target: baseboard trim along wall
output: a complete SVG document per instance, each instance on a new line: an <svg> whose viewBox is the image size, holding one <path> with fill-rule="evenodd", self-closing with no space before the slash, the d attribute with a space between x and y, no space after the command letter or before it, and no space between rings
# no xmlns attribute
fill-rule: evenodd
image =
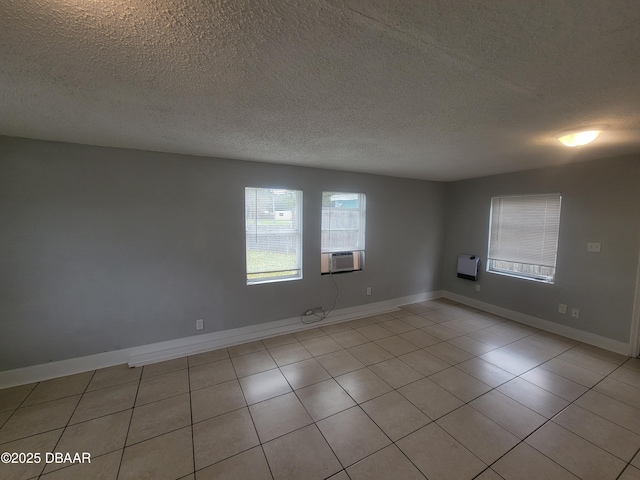
<svg viewBox="0 0 640 480"><path fill-rule="evenodd" d="M295 317L238 328L166 341L65 360L0 372L0 389L31 383L126 363L131 367L135 367L186 356L280 335L309 329L396 310L399 306L443 297L443 291L434 291L351 307L335 310L330 315L327 320L313 324L302 324L300 317Z"/></svg>
<svg viewBox="0 0 640 480"><path fill-rule="evenodd" d="M448 291L434 291L378 302L335 310L327 320L313 324L302 324L299 317L295 317L244 327L188 337L87 356L0 372L0 389L31 383L126 363L131 367L138 367L154 363L173 359L248 342L309 329L396 310L399 306L443 297L520 323L538 328L625 355L630 355L630 344L614 340L483 302Z"/></svg>
<svg viewBox="0 0 640 480"><path fill-rule="evenodd" d="M605 349L611 351L625 355L630 355L630 351L631 345L627 342L622 342L546 320L480 301L448 291L443 291L443 297L514 321L560 335Z"/></svg>

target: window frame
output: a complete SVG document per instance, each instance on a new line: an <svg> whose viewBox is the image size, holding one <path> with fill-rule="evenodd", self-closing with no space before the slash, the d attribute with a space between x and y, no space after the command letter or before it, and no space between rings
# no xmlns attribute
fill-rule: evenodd
<svg viewBox="0 0 640 480"><path fill-rule="evenodd" d="M253 285L300 280L303 278L303 189L298 189L275 187L261 187L245 186L245 203L244 207L245 213L245 277L247 285ZM256 218L256 233L250 232L247 196L250 190L260 191L278 191L291 192L295 194L295 209L292 215L292 222L294 227L290 233L296 236L295 247L297 269L289 269L254 272L249 272L249 252L250 252L248 239L249 235L258 235L258 226ZM280 272L287 272L293 270L297 273L272 276L266 276L255 278L249 278L250 275L261 275L272 274ZM277 212L274 204L274 210L271 212L274 217L274 221L279 220L276 218ZM256 217L258 208L256 203Z"/></svg>
<svg viewBox="0 0 640 480"><path fill-rule="evenodd" d="M364 266L366 243L366 193L362 192L330 191L322 191L322 200L327 194L334 195L357 195L358 203L357 209L359 213L358 217L357 240L358 245L352 245L346 248L324 248L322 238L324 233L332 230L323 228L323 221L326 209L333 209L337 207L325 207L323 200L321 203L321 243L320 247L321 267L321 275L333 273L330 271L331 253L350 252L354 252L354 266L353 270L334 273L346 273L363 270Z"/></svg>
<svg viewBox="0 0 640 480"><path fill-rule="evenodd" d="M554 192L556 193L531 194L503 195L491 197L489 221L486 272L498 275L507 276L551 285L555 283L556 274L559 239L561 215L562 211L562 193ZM496 259L492 257L491 253L494 221L494 201L498 199L521 198L527 197L538 197L557 198L558 206L557 225L554 225L558 230L554 233L556 240L554 247L554 256L553 267L533 263L529 263L515 260ZM512 270L505 268L497 267L494 262L500 262L509 263L513 265L528 265L539 268L548 268L552 269L551 275L538 274Z"/></svg>

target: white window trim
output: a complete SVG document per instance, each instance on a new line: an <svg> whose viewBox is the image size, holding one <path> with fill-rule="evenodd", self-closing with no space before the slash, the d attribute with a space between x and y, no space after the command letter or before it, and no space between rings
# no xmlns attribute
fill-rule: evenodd
<svg viewBox="0 0 640 480"><path fill-rule="evenodd" d="M295 280L301 280L303 277L303 191L300 189L296 189L276 187L261 187L247 186L245 189L245 277L247 285L256 285L270 283L285 282ZM291 191L296 193L297 228L295 232L297 235L297 262L299 266L297 274L291 275L285 275L274 277L269 277L250 279L247 277L251 274L248 271L247 259L248 251L247 236L246 193L248 189L263 190L284 190ZM256 273L274 273L278 271L253 272Z"/></svg>
<svg viewBox="0 0 640 480"><path fill-rule="evenodd" d="M358 195L359 209L359 227L358 232L360 245L353 248L323 248L321 243L321 274L329 274L328 266L330 262L331 253L348 252L354 252L354 271L361 271L364 267L364 262L366 243L366 193L360 192L332 191L322 191L323 197L326 193L337 194L341 194ZM321 215L323 216L325 207L321 205ZM326 231L321 227L321 234ZM343 274L348 272L339 272Z"/></svg>

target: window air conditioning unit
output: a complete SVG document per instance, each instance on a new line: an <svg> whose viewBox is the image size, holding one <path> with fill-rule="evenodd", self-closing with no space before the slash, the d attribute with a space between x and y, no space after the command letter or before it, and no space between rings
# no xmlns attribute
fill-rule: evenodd
<svg viewBox="0 0 640 480"><path fill-rule="evenodd" d="M353 252L337 252L335 253L331 253L330 272L332 273L336 272L349 271L354 271L354 257Z"/></svg>

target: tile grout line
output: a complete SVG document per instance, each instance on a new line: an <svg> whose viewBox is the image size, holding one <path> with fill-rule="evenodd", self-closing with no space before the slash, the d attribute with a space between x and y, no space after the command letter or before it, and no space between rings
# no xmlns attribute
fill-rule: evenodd
<svg viewBox="0 0 640 480"><path fill-rule="evenodd" d="M191 381L190 368L189 357L187 357L187 371L188 393L189 397L190 417L190 425L192 445L192 471L195 479L196 464L195 466L195 441L193 415L192 393L191 386Z"/></svg>
<svg viewBox="0 0 640 480"><path fill-rule="evenodd" d="M256 427L254 418L249 407L245 393L239 380L235 366L231 360L232 367L236 376L236 380L244 399L245 407L241 407L232 411L236 411L241 409L246 408L253 425L254 431L258 441L258 445L261 450L266 464L272 479L274 478L271 466L268 461L268 459ZM263 345L274 363L276 362L271 355L271 354L262 341L260 340ZM214 463L212 465L216 464L233 457L234 455L232 456ZM249 450L249 449L236 453L239 455ZM195 449L195 442L194 444L194 451ZM208 466L203 468L208 468ZM194 474L195 477L195 471Z"/></svg>
<svg viewBox="0 0 640 480"><path fill-rule="evenodd" d="M266 464L272 479L274 478L272 468L268 460L268 458L264 449L264 444L261 440L256 426L255 421L251 412L250 406L247 401L246 396L242 387L239 381L235 367L232 362L238 383L244 399L249 416L251 419L255 434L258 440L258 443L263 455ZM279 366L278 368L277 363L271 354L271 353L262 340L261 342L266 350L274 363L276 364L276 368L280 371ZM239 454L243 453L248 450L243 451L238 453ZM288 382L285 376L283 375L286 381Z"/></svg>
<svg viewBox="0 0 640 480"><path fill-rule="evenodd" d="M122 456L121 456L116 477L117 480L120 475L122 469L122 465L124 460L125 451L128 447L127 444L127 440L129 436L132 420L133 422L133 415L135 412L136 403L142 380L142 374L144 370L144 366L143 369L138 380L138 384L135 395L133 401L131 417L130 417L126 435L125 436L125 440L122 451Z"/></svg>
<svg viewBox="0 0 640 480"><path fill-rule="evenodd" d="M640 451L640 446L636 451L636 452L632 457L631 455L631 459L623 469L620 473L620 475L616 478L620 478L622 475L630 466L634 468L638 468L631 464Z"/></svg>
<svg viewBox="0 0 640 480"><path fill-rule="evenodd" d="M81 395L77 403L68 419L66 424L63 428L63 430L60 435L60 436L53 447L53 452L55 452L56 448L59 444L64 434L69 426L69 423L73 417L82 399L95 375L97 370L94 370ZM47 464L45 463L42 470L37 478L41 478L44 474L45 476L44 471L46 468ZM57 470L63 470L65 468L71 467L69 466L62 468ZM27 396L23 402L22 403L27 400L28 396ZM38 382L38 386L41 383L43 382ZM64 398L69 398L67 397L61 397ZM47 433L45 432L40 432L43 433ZM32 392L30 393L33 393L33 389ZM34 389L35 391L35 386Z"/></svg>
<svg viewBox="0 0 640 480"><path fill-rule="evenodd" d="M0 431L5 426L17 411L21 408L24 403L33 392L38 385L43 382L36 382L29 392L26 394L22 401L20 401L20 402L16 408L12 410L9 416L0 426ZM24 437L22 438L26 438L28 437ZM10 442L6 442L4 443L8 443ZM14 441L16 440L11 440Z"/></svg>

